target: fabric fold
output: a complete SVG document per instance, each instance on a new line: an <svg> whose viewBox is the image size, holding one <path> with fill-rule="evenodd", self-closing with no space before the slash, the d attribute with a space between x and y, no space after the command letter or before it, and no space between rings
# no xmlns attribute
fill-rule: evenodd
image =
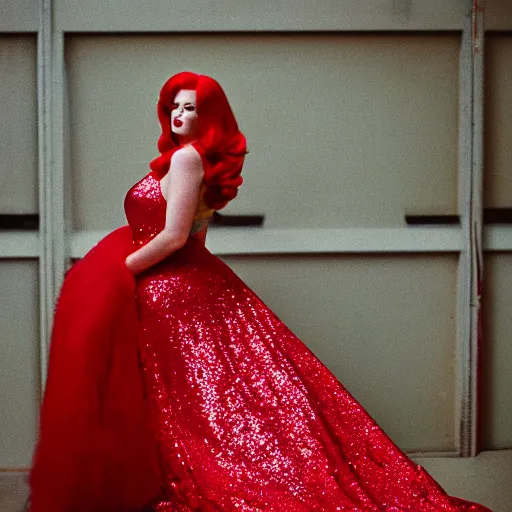
<svg viewBox="0 0 512 512"><path fill-rule="evenodd" d="M30 479L32 512L100 512L139 510L161 491L162 479L156 445L152 435L140 364L137 339L139 326L135 298L135 281L125 265L125 258L133 250L132 231L125 225L105 237L81 260L67 274L57 303L51 340L48 377L41 409L39 440L35 453Z"/></svg>

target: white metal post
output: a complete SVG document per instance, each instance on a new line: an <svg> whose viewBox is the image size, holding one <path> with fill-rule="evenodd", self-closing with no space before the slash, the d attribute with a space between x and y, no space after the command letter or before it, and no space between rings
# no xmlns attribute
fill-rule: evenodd
<svg viewBox="0 0 512 512"><path fill-rule="evenodd" d="M66 99L64 83L64 34L54 30L53 0L40 0L39 14L38 51L38 132L39 176L40 252L39 279L40 293L40 350L41 390L46 382L48 341L51 328L55 301L66 267L64 197L64 154L65 150L64 137L64 106Z"/></svg>
<svg viewBox="0 0 512 512"><path fill-rule="evenodd" d="M461 254L459 284L459 297L458 368L459 378L457 407L459 411L457 418L460 456L473 456L477 454L478 365L481 324L480 300L482 288L482 231L483 209L482 203L483 191L483 163L482 159L483 147L483 3L476 0L468 0L468 17L464 27L461 51L460 114L459 206L462 226L463 244Z"/></svg>

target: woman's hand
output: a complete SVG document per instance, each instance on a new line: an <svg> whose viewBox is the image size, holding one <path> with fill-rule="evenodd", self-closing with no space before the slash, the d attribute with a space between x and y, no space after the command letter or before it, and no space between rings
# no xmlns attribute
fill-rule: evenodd
<svg viewBox="0 0 512 512"><path fill-rule="evenodd" d="M180 149L173 154L167 180L165 182L162 192L167 201L166 220L164 229L145 245L131 254L126 259L126 266L134 276L158 263L184 245L188 238L199 201L199 197L204 171L200 156L193 146L189 145Z"/></svg>

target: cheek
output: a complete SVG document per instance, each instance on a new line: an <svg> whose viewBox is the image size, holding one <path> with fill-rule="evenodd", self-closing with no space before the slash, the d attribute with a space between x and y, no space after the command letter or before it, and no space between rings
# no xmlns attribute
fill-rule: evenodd
<svg viewBox="0 0 512 512"><path fill-rule="evenodd" d="M197 121L198 116L197 115L195 112L186 112L182 115L182 119L185 121L186 121L191 124L195 124Z"/></svg>
<svg viewBox="0 0 512 512"><path fill-rule="evenodd" d="M199 129L199 124L198 117L196 116L191 116L189 117L185 116L181 119L183 119L184 125L183 125L186 129L187 131L192 132L197 132Z"/></svg>

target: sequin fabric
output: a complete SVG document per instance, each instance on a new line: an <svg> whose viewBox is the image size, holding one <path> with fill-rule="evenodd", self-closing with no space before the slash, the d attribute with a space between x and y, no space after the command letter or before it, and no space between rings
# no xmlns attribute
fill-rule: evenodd
<svg viewBox="0 0 512 512"><path fill-rule="evenodd" d="M264 512L363 511L399 512L408 511L486 511L485 507L448 496L426 471L403 454L325 366L230 269L196 240L191 237L184 247L139 277L137 283L137 300L141 326L140 345L141 358L166 485L152 509L159 512L222 511ZM147 243L163 226L166 208L158 182L150 173L129 191L124 205L137 244Z"/></svg>

